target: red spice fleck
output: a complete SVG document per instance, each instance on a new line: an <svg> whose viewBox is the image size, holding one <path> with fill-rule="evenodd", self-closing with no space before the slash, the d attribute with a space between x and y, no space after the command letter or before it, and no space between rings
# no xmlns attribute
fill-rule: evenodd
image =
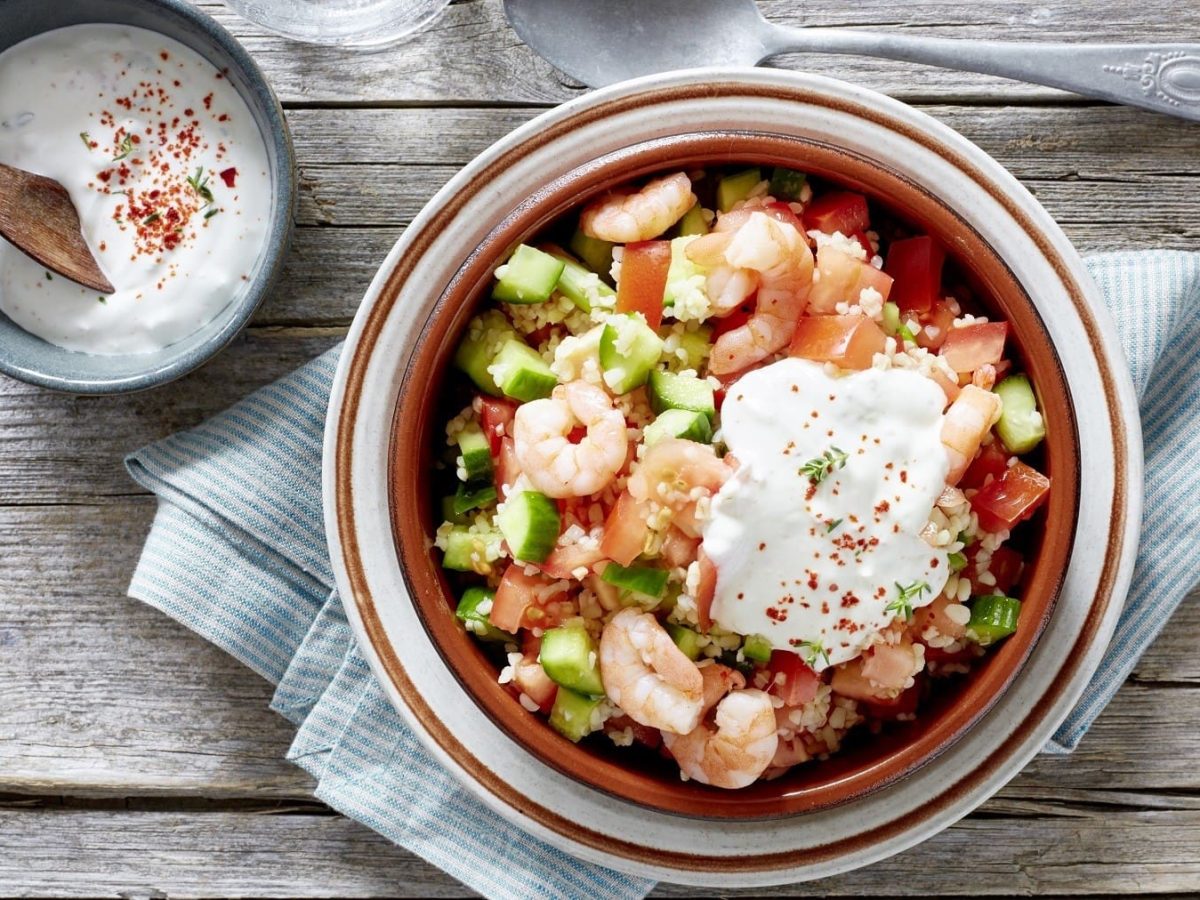
<svg viewBox="0 0 1200 900"><path fill-rule="evenodd" d="M213 97L213 93L210 93L205 96L202 101L204 105L206 110L211 110Z"/></svg>
<svg viewBox="0 0 1200 900"><path fill-rule="evenodd" d="M826 615L830 613L830 608L828 602L821 602L821 613Z"/></svg>
<svg viewBox="0 0 1200 900"><path fill-rule="evenodd" d="M163 61L167 61L169 58L169 54L166 50L162 50L159 55Z"/></svg>
<svg viewBox="0 0 1200 900"><path fill-rule="evenodd" d="M785 609L778 609L774 607L770 607L766 609L766 616L776 622L783 622L787 620L788 616L788 611Z"/></svg>
<svg viewBox="0 0 1200 900"><path fill-rule="evenodd" d="M887 512L890 508L890 504L887 500L883 500L874 507L876 514L882 514Z"/></svg>
<svg viewBox="0 0 1200 900"><path fill-rule="evenodd" d="M907 483L907 470L901 470L899 474L900 475L900 479L902 483Z"/></svg>
<svg viewBox="0 0 1200 900"><path fill-rule="evenodd" d="M938 558L935 557L930 559L930 567L936 569L940 565Z"/></svg>
<svg viewBox="0 0 1200 900"><path fill-rule="evenodd" d="M185 108L184 113L185 116L190 117L194 116L194 111L191 107Z"/></svg>
<svg viewBox="0 0 1200 900"><path fill-rule="evenodd" d="M852 608L860 603L860 599L851 592L846 592L841 598L841 608Z"/></svg>
<svg viewBox="0 0 1200 900"><path fill-rule="evenodd" d="M759 546L758 544L758 549L760 552L765 550L766 544L765 542L760 542Z"/></svg>
<svg viewBox="0 0 1200 900"><path fill-rule="evenodd" d="M238 172L234 166L220 171L219 176L228 188L233 189L235 185Z"/></svg>

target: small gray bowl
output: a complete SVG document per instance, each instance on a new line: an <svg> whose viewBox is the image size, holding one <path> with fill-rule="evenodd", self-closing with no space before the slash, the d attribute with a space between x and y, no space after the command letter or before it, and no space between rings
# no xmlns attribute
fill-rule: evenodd
<svg viewBox="0 0 1200 900"><path fill-rule="evenodd" d="M90 0L86 3L37 0L0 0L0 51L43 32L76 24L103 23L133 26L155 31L185 44L225 73L253 114L266 145L272 183L272 207L268 238L246 287L205 327L163 350L142 354L103 356L68 351L37 338L0 313L0 372L30 383L61 391L80 394L112 394L142 390L167 383L199 367L225 347L245 326L278 279L291 237L297 192L293 147L282 109L257 65L235 39L211 17L182 0Z"/></svg>

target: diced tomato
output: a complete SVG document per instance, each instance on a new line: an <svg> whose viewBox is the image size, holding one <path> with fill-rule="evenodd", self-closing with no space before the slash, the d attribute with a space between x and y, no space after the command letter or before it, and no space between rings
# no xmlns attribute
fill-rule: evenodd
<svg viewBox="0 0 1200 900"><path fill-rule="evenodd" d="M805 209L803 215L805 231L816 229L828 234L839 232L847 236L866 230L870 226L867 199L861 194L850 192L830 192L814 199Z"/></svg>
<svg viewBox="0 0 1200 900"><path fill-rule="evenodd" d="M844 369L861 370L870 368L875 354L884 352L886 337L883 332L871 318L861 315L802 316L798 321L788 355L821 362L830 362Z"/></svg>
<svg viewBox="0 0 1200 900"><path fill-rule="evenodd" d="M505 436L501 440L494 475L496 488L500 501L506 500L506 485L510 486L514 484L521 473L520 466L515 453L515 444L513 438Z"/></svg>
<svg viewBox="0 0 1200 900"><path fill-rule="evenodd" d="M661 554L665 562L672 567L687 567L696 556L699 540L684 534L678 527L670 526L663 540Z"/></svg>
<svg viewBox="0 0 1200 900"><path fill-rule="evenodd" d="M612 560L623 566L628 566L643 551L648 530L647 520L648 510L645 504L633 497L629 492L625 491L621 494L605 522L603 537L600 544L600 552L603 558Z"/></svg>
<svg viewBox="0 0 1200 900"><path fill-rule="evenodd" d="M946 397L946 401L947 405L953 402L958 396L961 391L961 389L957 382L949 378L946 374L936 367L932 367L929 372L929 376L943 391Z"/></svg>
<svg viewBox="0 0 1200 900"><path fill-rule="evenodd" d="M886 302L892 289L892 277L882 271L830 245L819 248L816 258L816 266L819 276L810 289L808 299L810 311L821 313L832 313L839 302L858 303L863 289L874 288Z"/></svg>
<svg viewBox="0 0 1200 900"><path fill-rule="evenodd" d="M527 654L514 666L514 675L512 683L518 691L525 694L538 705L543 714L550 712L559 686L547 676L537 659L536 654L531 656Z"/></svg>
<svg viewBox="0 0 1200 900"><path fill-rule="evenodd" d="M1007 594L1019 581L1024 565L1023 556L1016 550L1007 546L1001 546L993 552L988 565L988 570L995 579L995 584L990 591Z"/></svg>
<svg viewBox="0 0 1200 900"><path fill-rule="evenodd" d="M919 236L893 242L888 249L884 270L895 280L891 298L900 308L902 312L926 312L941 295L940 287L945 254L943 249L930 236Z"/></svg>
<svg viewBox="0 0 1200 900"><path fill-rule="evenodd" d="M916 712L922 695L922 678L918 676L913 686L907 689L891 700L883 700L875 699L866 702L866 711L869 716L883 720L894 720L903 715L910 715Z"/></svg>
<svg viewBox="0 0 1200 900"><path fill-rule="evenodd" d="M866 253L869 261L876 251L874 250L873 245L863 230L850 235L853 240L857 241Z"/></svg>
<svg viewBox="0 0 1200 900"><path fill-rule="evenodd" d="M1047 497L1051 480L1024 463L1017 462L1006 470L1003 476L980 489L971 499L972 508L977 514L980 527L986 531L993 532L1012 529L1017 524L1030 518Z"/></svg>
<svg viewBox="0 0 1200 900"><path fill-rule="evenodd" d="M994 440L989 444L983 447L967 469L958 485L961 489L981 488L989 475L998 480L1007 470L1008 455L1005 451L1000 441Z"/></svg>
<svg viewBox="0 0 1200 900"><path fill-rule="evenodd" d="M512 564L506 569L496 590L488 620L498 628L515 634L522 628L536 625L540 627L553 627L571 611L563 608L572 605L560 602L568 599L565 591L550 593L546 590L553 580L541 574L527 575L523 565Z"/></svg>
<svg viewBox="0 0 1200 900"><path fill-rule="evenodd" d="M984 365L995 365L1003 357L1008 328L1008 322L988 322L949 329L939 353L955 371L961 373L973 372Z"/></svg>
<svg viewBox="0 0 1200 900"><path fill-rule="evenodd" d="M715 318L711 320L714 327L712 337L714 341L722 335L744 325L753 314L756 308L757 297L755 293L740 305L727 314L719 318Z"/></svg>
<svg viewBox="0 0 1200 900"><path fill-rule="evenodd" d="M951 330L955 315L951 307L944 300L938 299L933 301L928 311L919 316L921 326L914 335L919 346L928 350L935 351L943 344ZM930 326L933 331L932 335L925 329Z"/></svg>
<svg viewBox="0 0 1200 900"><path fill-rule="evenodd" d="M806 230L801 220L787 203L780 201L775 201L765 205L762 211L773 218L782 223L790 225L803 235Z"/></svg>
<svg viewBox="0 0 1200 900"><path fill-rule="evenodd" d="M501 441L503 437L512 435L512 426L517 407L516 403L510 399L481 396L481 410L480 415L482 428L489 442L492 456L499 457L501 450Z"/></svg>
<svg viewBox="0 0 1200 900"><path fill-rule="evenodd" d="M768 669L772 676L768 690L780 698L786 706L799 706L815 698L820 678L804 661L798 654L785 650L773 650L768 665Z"/></svg>
<svg viewBox="0 0 1200 900"><path fill-rule="evenodd" d="M616 303L616 311L621 312L639 312L643 314L650 328L657 329L661 326L663 310L663 299L671 255L670 241L657 240L626 244L623 251Z"/></svg>
<svg viewBox="0 0 1200 900"><path fill-rule="evenodd" d="M590 540L583 543L578 543L565 546L557 546L539 566L544 573L556 579L569 579L577 577L572 573L581 568L590 569L594 564L605 558L599 546L593 546Z"/></svg>
<svg viewBox="0 0 1200 900"><path fill-rule="evenodd" d="M717 569L701 547L698 551L697 559L699 570L699 577L695 600L697 611L697 619L700 630L705 633L711 628L712 622L710 615L712 602L715 592L717 580Z"/></svg>
<svg viewBox="0 0 1200 900"><path fill-rule="evenodd" d="M927 645L925 647L925 659L927 663L933 662L942 663L968 663L977 657L972 648L979 645L966 644L961 645L959 650L952 651Z"/></svg>

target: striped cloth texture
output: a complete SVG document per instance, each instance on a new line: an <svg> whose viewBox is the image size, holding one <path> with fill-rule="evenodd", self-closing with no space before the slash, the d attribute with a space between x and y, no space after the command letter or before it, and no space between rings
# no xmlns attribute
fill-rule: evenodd
<svg viewBox="0 0 1200 900"><path fill-rule="evenodd" d="M326 406L340 348L335 348L207 422L137 451L126 460L132 478L159 497L157 512L128 594L163 611L228 652L277 686L271 706L298 728L287 758L315 777L317 798L420 856L486 896L498 898L642 898L654 883L577 860L510 825L489 810L432 759L388 701L357 646L336 590L324 535L321 494L321 455ZM1146 519L1131 594L1108 654L1080 703L1046 749L1064 754L1075 747L1200 574L1200 556L1184 537L1200 530L1200 505L1188 501L1200 485L1194 462L1200 451L1200 254L1158 251L1093 255L1087 264L1118 324L1141 404L1146 446Z"/></svg>

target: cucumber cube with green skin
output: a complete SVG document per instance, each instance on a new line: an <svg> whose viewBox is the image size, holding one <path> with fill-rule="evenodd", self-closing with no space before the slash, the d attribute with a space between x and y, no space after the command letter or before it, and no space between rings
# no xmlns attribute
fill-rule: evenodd
<svg viewBox="0 0 1200 900"><path fill-rule="evenodd" d="M696 240L696 236L692 235L671 239L671 258L668 269L663 299L664 307L668 309L708 309L709 301L707 290L707 269L697 264L688 257L686 251L689 244ZM691 318L692 314L686 313L680 318Z"/></svg>
<svg viewBox="0 0 1200 900"><path fill-rule="evenodd" d="M646 383L654 366L662 354L663 341L647 324L641 313L628 313L610 316L602 331L598 353L605 383L616 394L625 394Z"/></svg>
<svg viewBox="0 0 1200 900"><path fill-rule="evenodd" d="M995 388L995 392L1002 400L1002 411L995 428L1005 447L1013 454L1022 454L1033 450L1044 439L1046 432L1043 418L1037 408L1036 397L1029 379L1023 374L1016 374L1003 379Z"/></svg>
<svg viewBox="0 0 1200 900"><path fill-rule="evenodd" d="M701 443L711 443L712 428L708 417L702 413L689 410L668 409L658 416L643 432L644 443L648 447L666 437L672 437L695 441Z"/></svg>
<svg viewBox="0 0 1200 900"><path fill-rule="evenodd" d="M568 740L576 743L593 730L591 725L592 715L604 698L600 697L594 698L582 695L568 689L560 687L556 694L549 718L550 725Z"/></svg>
<svg viewBox="0 0 1200 900"><path fill-rule="evenodd" d="M694 630L675 624L668 624L667 630L677 647L691 660L696 660L700 657L702 649L700 644L701 636Z"/></svg>
<svg viewBox="0 0 1200 900"><path fill-rule="evenodd" d="M718 183L717 190L717 204L720 212L727 212L737 203L747 198L752 190L762 181L760 168L754 167L721 178Z"/></svg>
<svg viewBox="0 0 1200 900"><path fill-rule="evenodd" d="M714 389L708 382L692 376L656 370L651 373L648 383L649 402L654 412L659 414L668 409L682 409L703 413L711 420L715 415Z"/></svg>
<svg viewBox="0 0 1200 900"><path fill-rule="evenodd" d="M465 524L469 521L469 517L462 513L456 512L456 495L447 496L442 499L441 509L443 521L458 525Z"/></svg>
<svg viewBox="0 0 1200 900"><path fill-rule="evenodd" d="M489 564L498 557L489 549L489 545L495 542L497 535L493 532L470 532L467 528L455 526L448 534L442 566L450 570L484 572Z"/></svg>
<svg viewBox="0 0 1200 900"><path fill-rule="evenodd" d="M458 434L456 438L460 451L467 484L474 485L490 483L493 477L493 463L488 440L478 426L470 425Z"/></svg>
<svg viewBox="0 0 1200 900"><path fill-rule="evenodd" d="M494 592L480 587L470 587L463 594L456 609L456 617L463 622L466 630L481 640L494 641L516 641L515 636L496 627L490 623L489 616L491 605L494 600Z"/></svg>
<svg viewBox="0 0 1200 900"><path fill-rule="evenodd" d="M492 298L503 302L527 304L545 302L554 291L564 268L563 261L525 244L520 244L506 264L496 270L497 282L493 289Z"/></svg>
<svg viewBox="0 0 1200 900"><path fill-rule="evenodd" d="M493 396L502 396L502 392L488 371L501 347L510 340L520 339L504 314L493 308L472 320L465 336L457 349L454 359L455 365L469 377L479 389Z"/></svg>
<svg viewBox="0 0 1200 900"><path fill-rule="evenodd" d="M598 275L607 282L610 278L614 244L587 235L581 229L577 229L569 242L569 248L583 263L586 267Z"/></svg>
<svg viewBox="0 0 1200 900"><path fill-rule="evenodd" d="M742 651L745 659L758 663L765 664L769 662L773 648L770 643L764 636L755 634L746 637L743 644Z"/></svg>
<svg viewBox="0 0 1200 900"><path fill-rule="evenodd" d="M489 370L496 383L504 395L523 402L539 399L549 396L558 382L550 367L538 353L520 340L510 340L501 348Z"/></svg>
<svg viewBox="0 0 1200 900"><path fill-rule="evenodd" d="M582 624L547 629L542 636L539 660L547 676L560 686L582 694L597 696L605 695L601 679L597 644Z"/></svg>
<svg viewBox="0 0 1200 900"><path fill-rule="evenodd" d="M971 615L967 628L969 633L973 633L980 644L990 644L1015 632L1017 628L1021 607L1020 600L1002 595L987 595L976 598L972 604Z"/></svg>
<svg viewBox="0 0 1200 900"><path fill-rule="evenodd" d="M484 508L496 502L498 496L495 487L489 484L473 488L460 482L455 495L452 499L455 516L462 516L474 509Z"/></svg>
<svg viewBox="0 0 1200 900"><path fill-rule="evenodd" d="M680 220L678 227L680 236L703 235L708 234L710 230L705 218L701 205L697 201Z"/></svg>
<svg viewBox="0 0 1200 900"><path fill-rule="evenodd" d="M509 496L496 518L500 529L514 557L522 561L533 563L543 562L553 550L560 532L561 524L557 503L546 495L532 491L525 491Z"/></svg>
<svg viewBox="0 0 1200 900"><path fill-rule="evenodd" d="M665 569L642 566L623 566L611 561L605 568L601 576L602 580L617 587L622 591L645 597L655 602L662 596L668 580L668 573Z"/></svg>
<svg viewBox="0 0 1200 900"><path fill-rule="evenodd" d="M769 190L769 194L779 200L788 201L800 201L807 179L807 174L795 170L777 166L773 170Z"/></svg>
<svg viewBox="0 0 1200 900"><path fill-rule="evenodd" d="M616 295L615 291L601 279L598 274L589 270L578 262L563 254L551 253L565 264L556 289L584 312L591 312L594 305L604 308L610 308L615 305Z"/></svg>
<svg viewBox="0 0 1200 900"><path fill-rule="evenodd" d="M712 347L712 329L708 326L702 326L693 331L686 331L679 335L679 349L683 350L687 357L682 367L698 370L711 353Z"/></svg>

